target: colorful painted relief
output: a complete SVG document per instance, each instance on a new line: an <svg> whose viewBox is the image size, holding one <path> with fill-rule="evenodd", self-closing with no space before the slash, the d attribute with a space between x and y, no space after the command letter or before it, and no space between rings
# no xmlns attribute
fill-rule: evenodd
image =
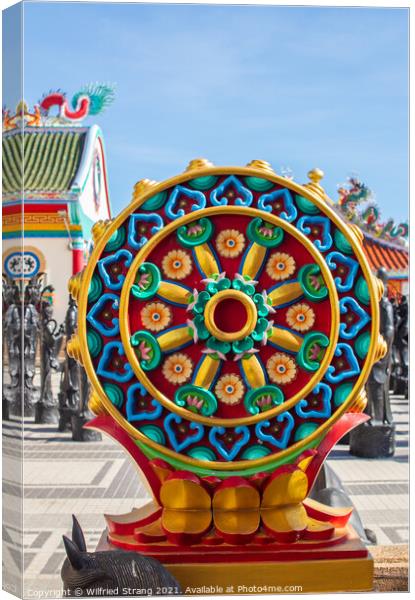
<svg viewBox="0 0 415 600"><path fill-rule="evenodd" d="M351 222L356 224L367 233L374 237L397 245L406 246L408 242L409 226L408 222L397 222L392 218L382 221L379 207L373 198L372 192L365 183L361 181L356 177L350 177L345 185L339 186L338 191L339 196L337 207L342 214Z"/></svg>
<svg viewBox="0 0 415 600"><path fill-rule="evenodd" d="M25 246L23 251L22 247L16 246L10 248L3 253L3 265L5 273L11 278L16 279L29 279L39 273L44 271L46 263L43 255L38 248L30 246Z"/></svg>
<svg viewBox="0 0 415 600"><path fill-rule="evenodd" d="M69 285L79 304L79 331L68 347L85 365L95 390L90 405L99 415L94 425L108 431L126 446L147 476L158 504L151 531L142 531L136 540L166 538L172 543L200 542L213 529L227 543L247 543L260 534L282 541L329 539L335 535L336 522L347 521L346 515L328 515L307 500L309 488L327 451L320 444L343 433L364 406L363 385L372 365L381 353L378 335L378 303L381 291L365 260L359 236L330 207L316 181L303 186L277 176L259 160L245 168L216 168L195 160L184 174L162 184L146 181L136 185L137 199L115 221L94 226L95 247L86 271ZM236 503L233 510L246 509L250 516L238 517L230 528L220 512L232 506L231 495Z"/></svg>

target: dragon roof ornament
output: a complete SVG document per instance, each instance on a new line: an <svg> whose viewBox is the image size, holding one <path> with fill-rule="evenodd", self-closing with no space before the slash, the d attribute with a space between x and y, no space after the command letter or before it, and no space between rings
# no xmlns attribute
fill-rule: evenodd
<svg viewBox="0 0 415 600"><path fill-rule="evenodd" d="M30 127L60 127L80 125L87 116L99 114L109 105L113 102L115 97L114 86L106 84L97 84L86 85L72 97L70 102L66 93L59 89L44 95L31 111L23 100L18 103L14 115L7 108L3 109L3 132ZM57 114L52 114L52 109L57 108Z"/></svg>
<svg viewBox="0 0 415 600"><path fill-rule="evenodd" d="M347 183L339 186L338 189L339 198L335 207L340 214L347 220L359 226L363 232L388 243L397 244L401 246L406 246L407 242L409 229L408 222L404 222L396 223L394 219L390 218L385 221L380 220L381 213L379 207L375 201L372 190L363 182L355 176L348 178Z"/></svg>

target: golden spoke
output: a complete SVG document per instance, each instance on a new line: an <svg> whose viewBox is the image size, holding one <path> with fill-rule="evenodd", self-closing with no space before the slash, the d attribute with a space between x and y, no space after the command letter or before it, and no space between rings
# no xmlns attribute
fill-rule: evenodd
<svg viewBox="0 0 415 600"><path fill-rule="evenodd" d="M265 378L263 369L261 364L257 357L253 354L250 358L241 360L241 365L244 372L246 378L249 384L253 388L257 388L261 387L265 385Z"/></svg>
<svg viewBox="0 0 415 600"><path fill-rule="evenodd" d="M273 343L278 346L290 351L298 352L300 350L303 340L301 337L288 330L277 327L273 327L271 335L268 339L269 342Z"/></svg>
<svg viewBox="0 0 415 600"><path fill-rule="evenodd" d="M303 295L303 291L299 282L290 282L282 285L274 289L269 292L268 296L271 300L273 307L277 307L289 302L293 301Z"/></svg>
<svg viewBox="0 0 415 600"><path fill-rule="evenodd" d="M201 362L194 379L193 384L202 388L209 389L215 377L220 365L220 361L214 359L210 356L206 355Z"/></svg>
<svg viewBox="0 0 415 600"><path fill-rule="evenodd" d="M192 333L189 333L189 329L187 325L176 327L177 328L172 328L161 334L157 338L157 340L163 353L170 352L175 350L180 347L193 341Z"/></svg>
<svg viewBox="0 0 415 600"><path fill-rule="evenodd" d="M258 244L253 242L245 257L242 267L242 275L250 277L251 279L255 279L260 270L265 258L267 252L267 248Z"/></svg>
<svg viewBox="0 0 415 600"><path fill-rule="evenodd" d="M187 306L189 302L189 298L192 293L189 289L179 284L165 281L161 281L157 294L160 298L173 303L185 306Z"/></svg>
<svg viewBox="0 0 415 600"><path fill-rule="evenodd" d="M215 274L219 274L221 271L216 259L209 245L205 243L195 247L194 250L195 255L200 268L206 276L208 278Z"/></svg>

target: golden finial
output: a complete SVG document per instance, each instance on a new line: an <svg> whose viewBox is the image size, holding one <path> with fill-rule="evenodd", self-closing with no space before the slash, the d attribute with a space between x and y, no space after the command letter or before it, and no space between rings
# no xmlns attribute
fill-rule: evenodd
<svg viewBox="0 0 415 600"><path fill-rule="evenodd" d="M365 388L362 388L356 396L356 397L352 405L348 408L348 412L353 413L359 413L363 412L367 404L368 400Z"/></svg>
<svg viewBox="0 0 415 600"><path fill-rule="evenodd" d="M94 244L95 243L103 236L105 232L110 226L112 222L111 220L98 220L92 227L91 232L93 240Z"/></svg>
<svg viewBox="0 0 415 600"><path fill-rule="evenodd" d="M88 407L94 414L98 416L99 415L107 414L107 412L100 398L96 392L95 390L92 390L89 397L88 403Z"/></svg>
<svg viewBox="0 0 415 600"><path fill-rule="evenodd" d="M376 347L374 359L374 362L377 362L385 357L388 351L388 347L387 343L381 334L378 334L377 344Z"/></svg>
<svg viewBox="0 0 415 600"><path fill-rule="evenodd" d="M247 165L247 167L253 168L269 172L273 174L275 173L270 163L266 161L257 159L250 161Z"/></svg>
<svg viewBox="0 0 415 600"><path fill-rule="evenodd" d="M187 172L195 170L205 168L212 167L214 166L212 162L207 159L203 158L197 158L192 160L191 160L184 172Z"/></svg>
<svg viewBox="0 0 415 600"><path fill-rule="evenodd" d="M83 364L82 359L79 336L75 332L68 341L66 347L67 353L69 357L75 359L78 363Z"/></svg>
<svg viewBox="0 0 415 600"><path fill-rule="evenodd" d="M355 224L349 224L349 227L357 239L360 245L362 245L363 244L364 236L363 232L359 226Z"/></svg>
<svg viewBox="0 0 415 600"><path fill-rule="evenodd" d="M324 172L318 168L314 168L309 171L307 175L310 181L309 183L305 184L306 188L310 189L316 193L323 199L333 204L326 194L324 189L320 183L324 176Z"/></svg>
<svg viewBox="0 0 415 600"><path fill-rule="evenodd" d="M139 197L144 195L148 190L157 185L157 183L159 182L145 178L143 179L138 181L134 186L134 188L132 198L132 202L133 202L139 198Z"/></svg>
<svg viewBox="0 0 415 600"><path fill-rule="evenodd" d="M384 282L379 278L375 276L373 276L374 285L376 290L378 302L380 302L384 294L384 288L385 290Z"/></svg>
<svg viewBox="0 0 415 600"><path fill-rule="evenodd" d="M83 271L80 271L69 279L68 286L69 293L70 293L73 299L74 299L76 303L78 300L81 287L82 278L83 274Z"/></svg>
<svg viewBox="0 0 415 600"><path fill-rule="evenodd" d="M307 175L311 182L315 183L315 184L319 185L319 183L324 177L324 173L321 169L317 168L313 168L315 169L310 170Z"/></svg>

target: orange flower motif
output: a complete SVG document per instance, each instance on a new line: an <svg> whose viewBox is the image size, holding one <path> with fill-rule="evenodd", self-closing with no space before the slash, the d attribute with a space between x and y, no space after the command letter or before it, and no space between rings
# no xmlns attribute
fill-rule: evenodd
<svg viewBox="0 0 415 600"><path fill-rule="evenodd" d="M277 281L281 281L286 279L290 277L295 271L296 265L294 258L286 253L281 252L273 253L267 263L266 270L269 276L273 279Z"/></svg>
<svg viewBox="0 0 415 600"><path fill-rule="evenodd" d="M244 386L241 378L237 375L232 374L228 374L221 377L215 387L215 392L219 400L225 404L229 405L233 405L239 403L243 395L244 391Z"/></svg>
<svg viewBox="0 0 415 600"><path fill-rule="evenodd" d="M190 256L184 251L180 249L172 250L165 255L162 262L162 267L166 276L171 279L181 280L188 276L192 269L192 264Z"/></svg>
<svg viewBox="0 0 415 600"><path fill-rule="evenodd" d="M165 378L171 383L176 385L186 382L190 377L192 373L192 361L184 354L180 353L176 353L167 358L163 366L162 371Z"/></svg>
<svg viewBox="0 0 415 600"><path fill-rule="evenodd" d="M218 251L221 256L229 258L233 258L239 256L243 250L245 243L245 238L243 234L237 230L233 229L228 229L220 232L216 240L216 246Z"/></svg>
<svg viewBox="0 0 415 600"><path fill-rule="evenodd" d="M286 384L291 382L296 377L297 369L294 361L288 355L281 353L276 353L268 359L266 367L271 381L278 384Z"/></svg>
<svg viewBox="0 0 415 600"><path fill-rule="evenodd" d="M314 325L315 319L315 314L312 308L308 305L303 303L298 303L288 309L286 317L288 325L293 329L299 331L307 331Z"/></svg>
<svg viewBox="0 0 415 600"><path fill-rule="evenodd" d="M172 316L171 311L167 306L162 303L158 302L154 302L146 305L141 311L141 317L144 327L149 330L154 332L160 331L169 325L171 321Z"/></svg>

